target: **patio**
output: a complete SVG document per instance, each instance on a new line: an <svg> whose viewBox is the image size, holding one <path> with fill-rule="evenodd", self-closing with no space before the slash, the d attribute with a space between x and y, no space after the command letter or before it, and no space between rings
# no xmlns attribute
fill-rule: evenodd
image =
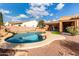
<svg viewBox="0 0 79 59"><path fill-rule="evenodd" d="M58 40L54 41L50 44L40 48L33 49L27 50L29 51L29 55L34 56L66 56L77 55L78 57L79 53L79 35L75 36L62 35L66 37L66 39L64 40Z"/></svg>

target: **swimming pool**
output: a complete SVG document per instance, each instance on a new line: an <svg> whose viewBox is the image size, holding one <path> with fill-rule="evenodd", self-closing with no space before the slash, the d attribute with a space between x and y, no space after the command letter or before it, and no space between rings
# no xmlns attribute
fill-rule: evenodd
<svg viewBox="0 0 79 59"><path fill-rule="evenodd" d="M12 43L29 43L38 42L44 40L40 34L42 33L38 32L29 32L27 33L22 33L16 34L12 37L5 40L6 41Z"/></svg>

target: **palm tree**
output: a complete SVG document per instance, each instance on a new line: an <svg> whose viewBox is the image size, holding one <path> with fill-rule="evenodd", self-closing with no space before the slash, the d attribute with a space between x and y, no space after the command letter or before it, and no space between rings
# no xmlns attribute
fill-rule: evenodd
<svg viewBox="0 0 79 59"><path fill-rule="evenodd" d="M38 23L38 27L43 28L45 26L44 21L45 20L40 20Z"/></svg>
<svg viewBox="0 0 79 59"><path fill-rule="evenodd" d="M0 13L0 29L1 27L2 25L3 27L3 16L1 12Z"/></svg>

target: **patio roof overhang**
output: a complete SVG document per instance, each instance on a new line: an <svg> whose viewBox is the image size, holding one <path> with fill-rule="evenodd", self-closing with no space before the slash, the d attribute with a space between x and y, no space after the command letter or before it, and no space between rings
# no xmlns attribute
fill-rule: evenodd
<svg viewBox="0 0 79 59"><path fill-rule="evenodd" d="M60 22L58 21L54 21L50 22L45 22L45 24L49 25L54 24L58 24Z"/></svg>
<svg viewBox="0 0 79 59"><path fill-rule="evenodd" d="M54 21L50 22L46 22L44 23L48 25L59 24L61 22L73 22L77 20L61 20L59 21Z"/></svg>
<svg viewBox="0 0 79 59"><path fill-rule="evenodd" d="M60 20L60 22L72 22L77 20L72 19L74 20L70 19L72 20Z"/></svg>

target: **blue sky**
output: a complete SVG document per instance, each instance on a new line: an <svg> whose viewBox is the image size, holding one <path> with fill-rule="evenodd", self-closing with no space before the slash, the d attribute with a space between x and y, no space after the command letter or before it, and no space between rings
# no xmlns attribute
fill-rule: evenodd
<svg viewBox="0 0 79 59"><path fill-rule="evenodd" d="M0 6L0 12L4 13L3 14L3 18L5 22L8 21L17 21L32 20L48 20L46 21L51 20L55 20L53 19L58 20L60 17L65 16L69 16L79 14L79 3L40 3L42 4L38 3L37 4L35 3L1 3Z"/></svg>

